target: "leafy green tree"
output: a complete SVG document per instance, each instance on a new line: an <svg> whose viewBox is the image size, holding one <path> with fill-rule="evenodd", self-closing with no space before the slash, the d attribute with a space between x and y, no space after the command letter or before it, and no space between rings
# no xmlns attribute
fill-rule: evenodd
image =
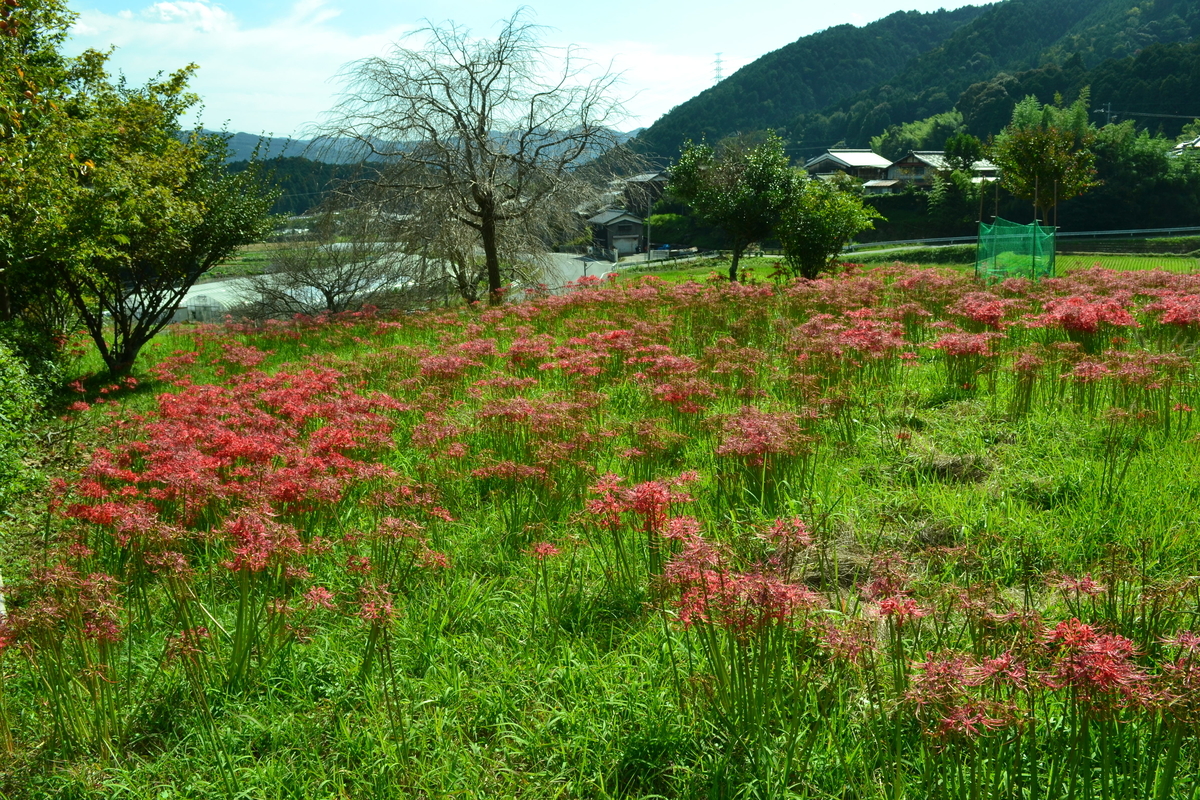
<svg viewBox="0 0 1200 800"><path fill-rule="evenodd" d="M269 210L277 194L261 185L256 168L229 175L224 166L227 149L223 136L194 134L181 138L178 119L197 99L185 90L191 67L140 88L97 84L89 94L90 113L75 143L90 166L72 188L66 214L70 232L62 255L46 254L45 259L94 340L111 374L127 373L141 348L167 324L188 290L202 275L243 245L261 240L270 229Z"/></svg>
<svg viewBox="0 0 1200 800"><path fill-rule="evenodd" d="M873 227L873 220L882 217L875 209L865 204L860 197L821 180L807 180L801 184L792 201L784 210L776 232L783 246L786 260L793 273L807 279L814 279L829 266L850 240L859 233Z"/></svg>
<svg viewBox="0 0 1200 800"><path fill-rule="evenodd" d="M764 142L754 146L740 146L735 143L724 143L715 149L704 143L686 143L678 161L671 170L671 182L668 191L691 206L698 216L722 230L730 239L732 256L728 279L737 281L740 258L748 245L770 234L793 198L798 180L784 151L783 142L774 132L769 132Z"/></svg>
<svg viewBox="0 0 1200 800"><path fill-rule="evenodd" d="M1000 169L1001 185L1014 196L1032 203L1043 221L1048 221L1059 202L1081 195L1097 185L1094 151L1095 133L1088 121L1088 94L1086 88L1075 103L1064 109L1060 103L1043 106L1031 95L1015 107L1010 125L997 136L990 150L990 156Z"/></svg>
<svg viewBox="0 0 1200 800"><path fill-rule="evenodd" d="M1083 229L1189 226L1200 218L1200 154L1172 153L1173 140L1138 130L1132 119L1104 126L1097 131L1093 149L1096 155L1097 179L1101 185L1086 194L1063 205L1057 213L1063 225Z"/></svg>
<svg viewBox="0 0 1200 800"><path fill-rule="evenodd" d="M945 142L963 128L963 117L958 111L953 109L947 112L911 122L890 126L881 134L870 139L871 146L874 151L894 161L903 157L913 150L934 150L942 148Z"/></svg>
<svg viewBox="0 0 1200 800"><path fill-rule="evenodd" d="M0 33L0 320L10 332L27 308L54 306L56 297L49 282L41 279L30 262L51 238L48 234L64 226L57 211L84 164L72 147L78 86L97 75L104 56L91 50L72 60L61 54L73 17L58 0L30 0L16 7L0 2L0 19L6 26Z"/></svg>
<svg viewBox="0 0 1200 800"><path fill-rule="evenodd" d="M967 132L960 132L946 140L944 147L944 157L951 170L964 172L969 174L973 172L975 163L982 159L984 155L984 145L978 138Z"/></svg>
<svg viewBox="0 0 1200 800"><path fill-rule="evenodd" d="M946 235L954 235L966 231L969 225L978 219L981 186L973 182L971 172L957 169L935 175L929 192L928 201L929 214L936 222L940 231Z"/></svg>
<svg viewBox="0 0 1200 800"><path fill-rule="evenodd" d="M225 172L226 141L214 135L181 136L179 118L198 98L186 90L194 66L154 80L140 88L112 82L104 71L104 55L93 51L69 60L59 52L72 17L58 1L35 0L17 35L4 37L18 79L8 75L1 95L6 122L0 130L0 266L7 287L3 314L10 319L48 303L66 302L83 320L111 374L127 373L142 346L166 324L189 288L200 276L240 245L260 239L270 227L267 212L275 196L261 185L256 168L234 176Z"/></svg>

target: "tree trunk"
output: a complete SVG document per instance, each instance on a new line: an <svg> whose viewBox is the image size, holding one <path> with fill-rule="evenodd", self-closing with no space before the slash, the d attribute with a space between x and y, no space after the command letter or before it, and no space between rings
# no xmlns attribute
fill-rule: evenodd
<svg viewBox="0 0 1200 800"><path fill-rule="evenodd" d="M735 240L732 252L732 258L729 273L729 281L735 284L738 280L738 269L739 263L744 247L744 246Z"/></svg>
<svg viewBox="0 0 1200 800"><path fill-rule="evenodd" d="M481 216L480 233L485 256L485 262L488 284L488 299L489 305L498 305L502 300L502 292L500 266L498 253L497 232L494 204L489 201L481 204Z"/></svg>

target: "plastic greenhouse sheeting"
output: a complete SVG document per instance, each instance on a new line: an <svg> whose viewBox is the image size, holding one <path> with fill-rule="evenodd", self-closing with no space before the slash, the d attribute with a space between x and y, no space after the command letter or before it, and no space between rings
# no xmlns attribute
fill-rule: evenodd
<svg viewBox="0 0 1200 800"><path fill-rule="evenodd" d="M977 249L976 274L988 281L997 281L1012 277L1025 277L1035 280L1045 277L1053 277L1055 273L1055 228L1036 224L1018 224L997 217L991 224L980 222Z"/></svg>

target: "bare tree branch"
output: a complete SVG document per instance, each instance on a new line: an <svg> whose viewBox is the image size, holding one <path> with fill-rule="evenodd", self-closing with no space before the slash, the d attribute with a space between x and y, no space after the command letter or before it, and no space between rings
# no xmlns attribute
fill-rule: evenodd
<svg viewBox="0 0 1200 800"><path fill-rule="evenodd" d="M417 32L427 40L423 47L396 46L386 58L370 58L349 65L343 74L348 89L321 135L332 141L354 141L362 157L381 162L373 203L403 205L409 223L397 229L410 251L443 263L465 298L474 300L477 269L483 268L489 302L498 302L514 273L536 273L537 255L584 232L585 218L597 209L609 176L599 169L579 170L602 154L619 152L616 126L625 116L614 94L618 76L608 71L595 75L573 47L560 52L542 45L539 29L516 12L493 39L472 39L468 30L451 23Z"/></svg>

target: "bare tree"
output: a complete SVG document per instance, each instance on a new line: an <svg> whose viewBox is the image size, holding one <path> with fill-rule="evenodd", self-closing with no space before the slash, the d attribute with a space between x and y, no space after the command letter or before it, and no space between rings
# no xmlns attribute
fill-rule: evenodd
<svg viewBox="0 0 1200 800"><path fill-rule="evenodd" d="M249 278L242 293L243 312L256 317L271 317L357 310L367 305L386 306L413 286L413 272L421 269L420 260L405 253L394 239L395 217L369 205L339 210L327 209L322 212L309 238L280 248L263 274Z"/></svg>
<svg viewBox="0 0 1200 800"><path fill-rule="evenodd" d="M431 194L415 198L403 207L402 213L395 214L392 235L397 244L413 256L412 287L414 294L454 294L469 302L479 301L489 294L488 270L478 231L462 222L448 206L446 197ZM526 287L555 280L554 268L545 251L547 241L561 240L571 235L566 231L554 231L547 226L557 215L547 214L542 227L508 225L498 227L496 239L496 248L501 270L502 292L513 286ZM572 212L567 221L575 224L580 216Z"/></svg>
<svg viewBox="0 0 1200 800"><path fill-rule="evenodd" d="M361 148L363 157L383 164L373 184L414 202L425 211L414 216L439 223L419 232L428 246L459 268L456 278L470 284L475 249L466 247L470 237L481 252L489 302L498 302L506 285L504 270L518 263L511 254L544 252L556 237L582 231L585 215L578 212L596 209L604 184L577 174L578 167L615 148L618 138L613 126L624 117L620 103L612 97L617 76L607 71L597 76L572 47L559 52L540 43L538 27L525 22L520 11L504 23L495 39L472 38L467 30L452 23L416 32L428 40L422 48L395 47L387 58L371 58L351 64L344 73L349 91L323 132L331 141L351 139ZM462 258L445 256L455 250Z"/></svg>

